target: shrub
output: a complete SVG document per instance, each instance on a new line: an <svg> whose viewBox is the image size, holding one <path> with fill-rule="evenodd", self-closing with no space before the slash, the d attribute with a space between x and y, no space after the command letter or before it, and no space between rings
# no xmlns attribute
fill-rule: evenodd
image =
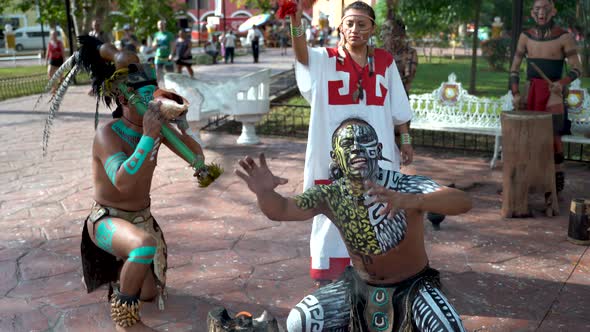
<svg viewBox="0 0 590 332"><path fill-rule="evenodd" d="M503 71L510 63L510 38L500 37L502 38L497 38L486 40L481 43L482 53L488 62L492 70L499 71Z"/></svg>

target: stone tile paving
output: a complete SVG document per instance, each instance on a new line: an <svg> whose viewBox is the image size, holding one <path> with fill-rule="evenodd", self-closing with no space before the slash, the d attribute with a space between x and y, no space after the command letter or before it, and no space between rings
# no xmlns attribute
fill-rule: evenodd
<svg viewBox="0 0 590 332"><path fill-rule="evenodd" d="M284 322L290 308L314 288L308 274L308 239L311 223L270 222L258 210L253 196L232 172L239 157L265 152L273 169L291 181L278 189L289 196L301 191L305 141L266 137L259 146L236 146L234 136L205 132L206 157L222 164L227 173L207 189L198 189L189 169L165 148L161 152L152 190L153 212L163 228L169 245L170 265L168 276L169 297L166 311L159 312L153 304L145 304L142 310L145 322L160 331L206 331L206 314L212 308L221 304L233 312L248 310L258 314L265 308ZM17 98L0 103L0 223L0 331L113 331L106 301L106 288L87 295L82 285L79 246L81 224L92 202L90 150L93 136L92 122L93 100L85 94L87 87L74 87L64 102L63 113L55 122L47 156L42 157L40 145L45 111L30 112L35 98ZM454 183L467 189L474 199L474 209L467 214L446 219L440 231L433 231L429 222L425 222L427 248L432 266L441 270L444 289L461 315L468 331L590 331L590 319L586 311L590 305L590 256L586 247L573 245L566 241L569 202L572 197L590 197L589 168L587 164L568 163L567 189L562 200L560 217L546 218L538 211L533 219L504 219L500 217L501 168L489 170L487 156L437 150L418 149L415 164L404 171L426 174L445 184ZM541 201L533 199L532 206L540 211Z"/></svg>

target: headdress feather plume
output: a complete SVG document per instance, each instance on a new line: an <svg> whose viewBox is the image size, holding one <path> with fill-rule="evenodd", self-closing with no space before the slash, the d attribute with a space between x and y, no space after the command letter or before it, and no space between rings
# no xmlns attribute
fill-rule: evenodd
<svg viewBox="0 0 590 332"><path fill-rule="evenodd" d="M78 72L84 70L90 73L92 84L92 89L97 98L95 118L95 129L97 125L99 101L101 97L106 105L110 107L111 101L111 97L101 93L101 87L104 81L114 73L116 67L112 63L105 61L100 54L100 47L103 43L94 37L86 36L79 36L78 39L80 46L77 52L70 57L56 72L49 81L45 90L51 90L65 73L65 78L61 82L55 93L51 98L49 112L43 133L43 154L45 155L47 151L47 146L53 120L60 107L69 86ZM42 96L40 96L37 102L38 104Z"/></svg>
<svg viewBox="0 0 590 332"><path fill-rule="evenodd" d="M44 129L43 134L43 155L47 154L47 149L48 141L54 117L58 110L70 84L77 73L78 73L79 69L78 65L74 65L60 85L53 97L51 102L48 116L46 120Z"/></svg>
<svg viewBox="0 0 590 332"><path fill-rule="evenodd" d="M65 74L70 72L70 71L77 62L77 52L75 54L71 56L60 66L49 80L45 87L43 92L38 98L33 108L35 110L43 97L47 93L53 89L55 85L61 84L61 79ZM51 103L55 97L55 94L52 94L49 103Z"/></svg>

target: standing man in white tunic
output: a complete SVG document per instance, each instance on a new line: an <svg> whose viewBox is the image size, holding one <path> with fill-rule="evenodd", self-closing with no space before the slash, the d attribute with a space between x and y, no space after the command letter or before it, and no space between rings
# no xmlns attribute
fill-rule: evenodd
<svg viewBox="0 0 590 332"><path fill-rule="evenodd" d="M340 46L333 48L315 48L307 46L304 29L301 22L302 7L300 2L295 14L291 15L291 32L296 60L296 73L298 86L301 93L311 106L310 123L304 173L304 190L316 184L327 184L331 182L330 150L331 134L343 120L352 117L362 118L375 128L384 147L383 155L386 160L380 161L381 168L398 171L400 167L400 154L395 144L394 135L394 127L401 135L401 162L405 165L412 163L413 155L409 126L412 114L406 94L392 55L383 49L375 49L369 42L375 30L375 15L373 9L363 1L356 1L345 8L339 29L341 36ZM338 278L351 262L345 246L336 228L326 216L321 215L314 218L310 242L311 260L310 275L319 287Z"/></svg>

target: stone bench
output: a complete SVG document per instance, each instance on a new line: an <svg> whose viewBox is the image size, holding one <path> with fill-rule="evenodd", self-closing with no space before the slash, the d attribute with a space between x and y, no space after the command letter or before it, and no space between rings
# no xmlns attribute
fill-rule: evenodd
<svg viewBox="0 0 590 332"><path fill-rule="evenodd" d="M510 91L498 99L482 98L468 94L466 90L462 88L461 83L456 81L456 75L451 72L447 82L443 82L440 87L436 89L431 93L417 95L413 94L409 96L410 105L414 112L414 117L411 123L411 128L417 129L495 136L495 140L493 156L489 166L493 168L499 156L501 148L501 127L500 116L502 111L512 111L512 95ZM566 135L562 137L564 142L590 144L590 101L587 90L581 88L580 81L576 80L571 86L567 99L569 107L569 118L572 122L572 135Z"/></svg>
<svg viewBox="0 0 590 332"><path fill-rule="evenodd" d="M255 130L255 124L262 119L262 116L270 111L269 89L271 76L271 69L265 69L223 82L215 82L193 79L183 74L169 73L164 76L164 83L166 88L175 90L179 94L185 97L191 103L186 117L192 130L197 131L194 135L200 142L200 129L207 123L209 118L220 114L231 115L237 121L242 122L241 136L237 139L237 144L256 144L260 142Z"/></svg>

